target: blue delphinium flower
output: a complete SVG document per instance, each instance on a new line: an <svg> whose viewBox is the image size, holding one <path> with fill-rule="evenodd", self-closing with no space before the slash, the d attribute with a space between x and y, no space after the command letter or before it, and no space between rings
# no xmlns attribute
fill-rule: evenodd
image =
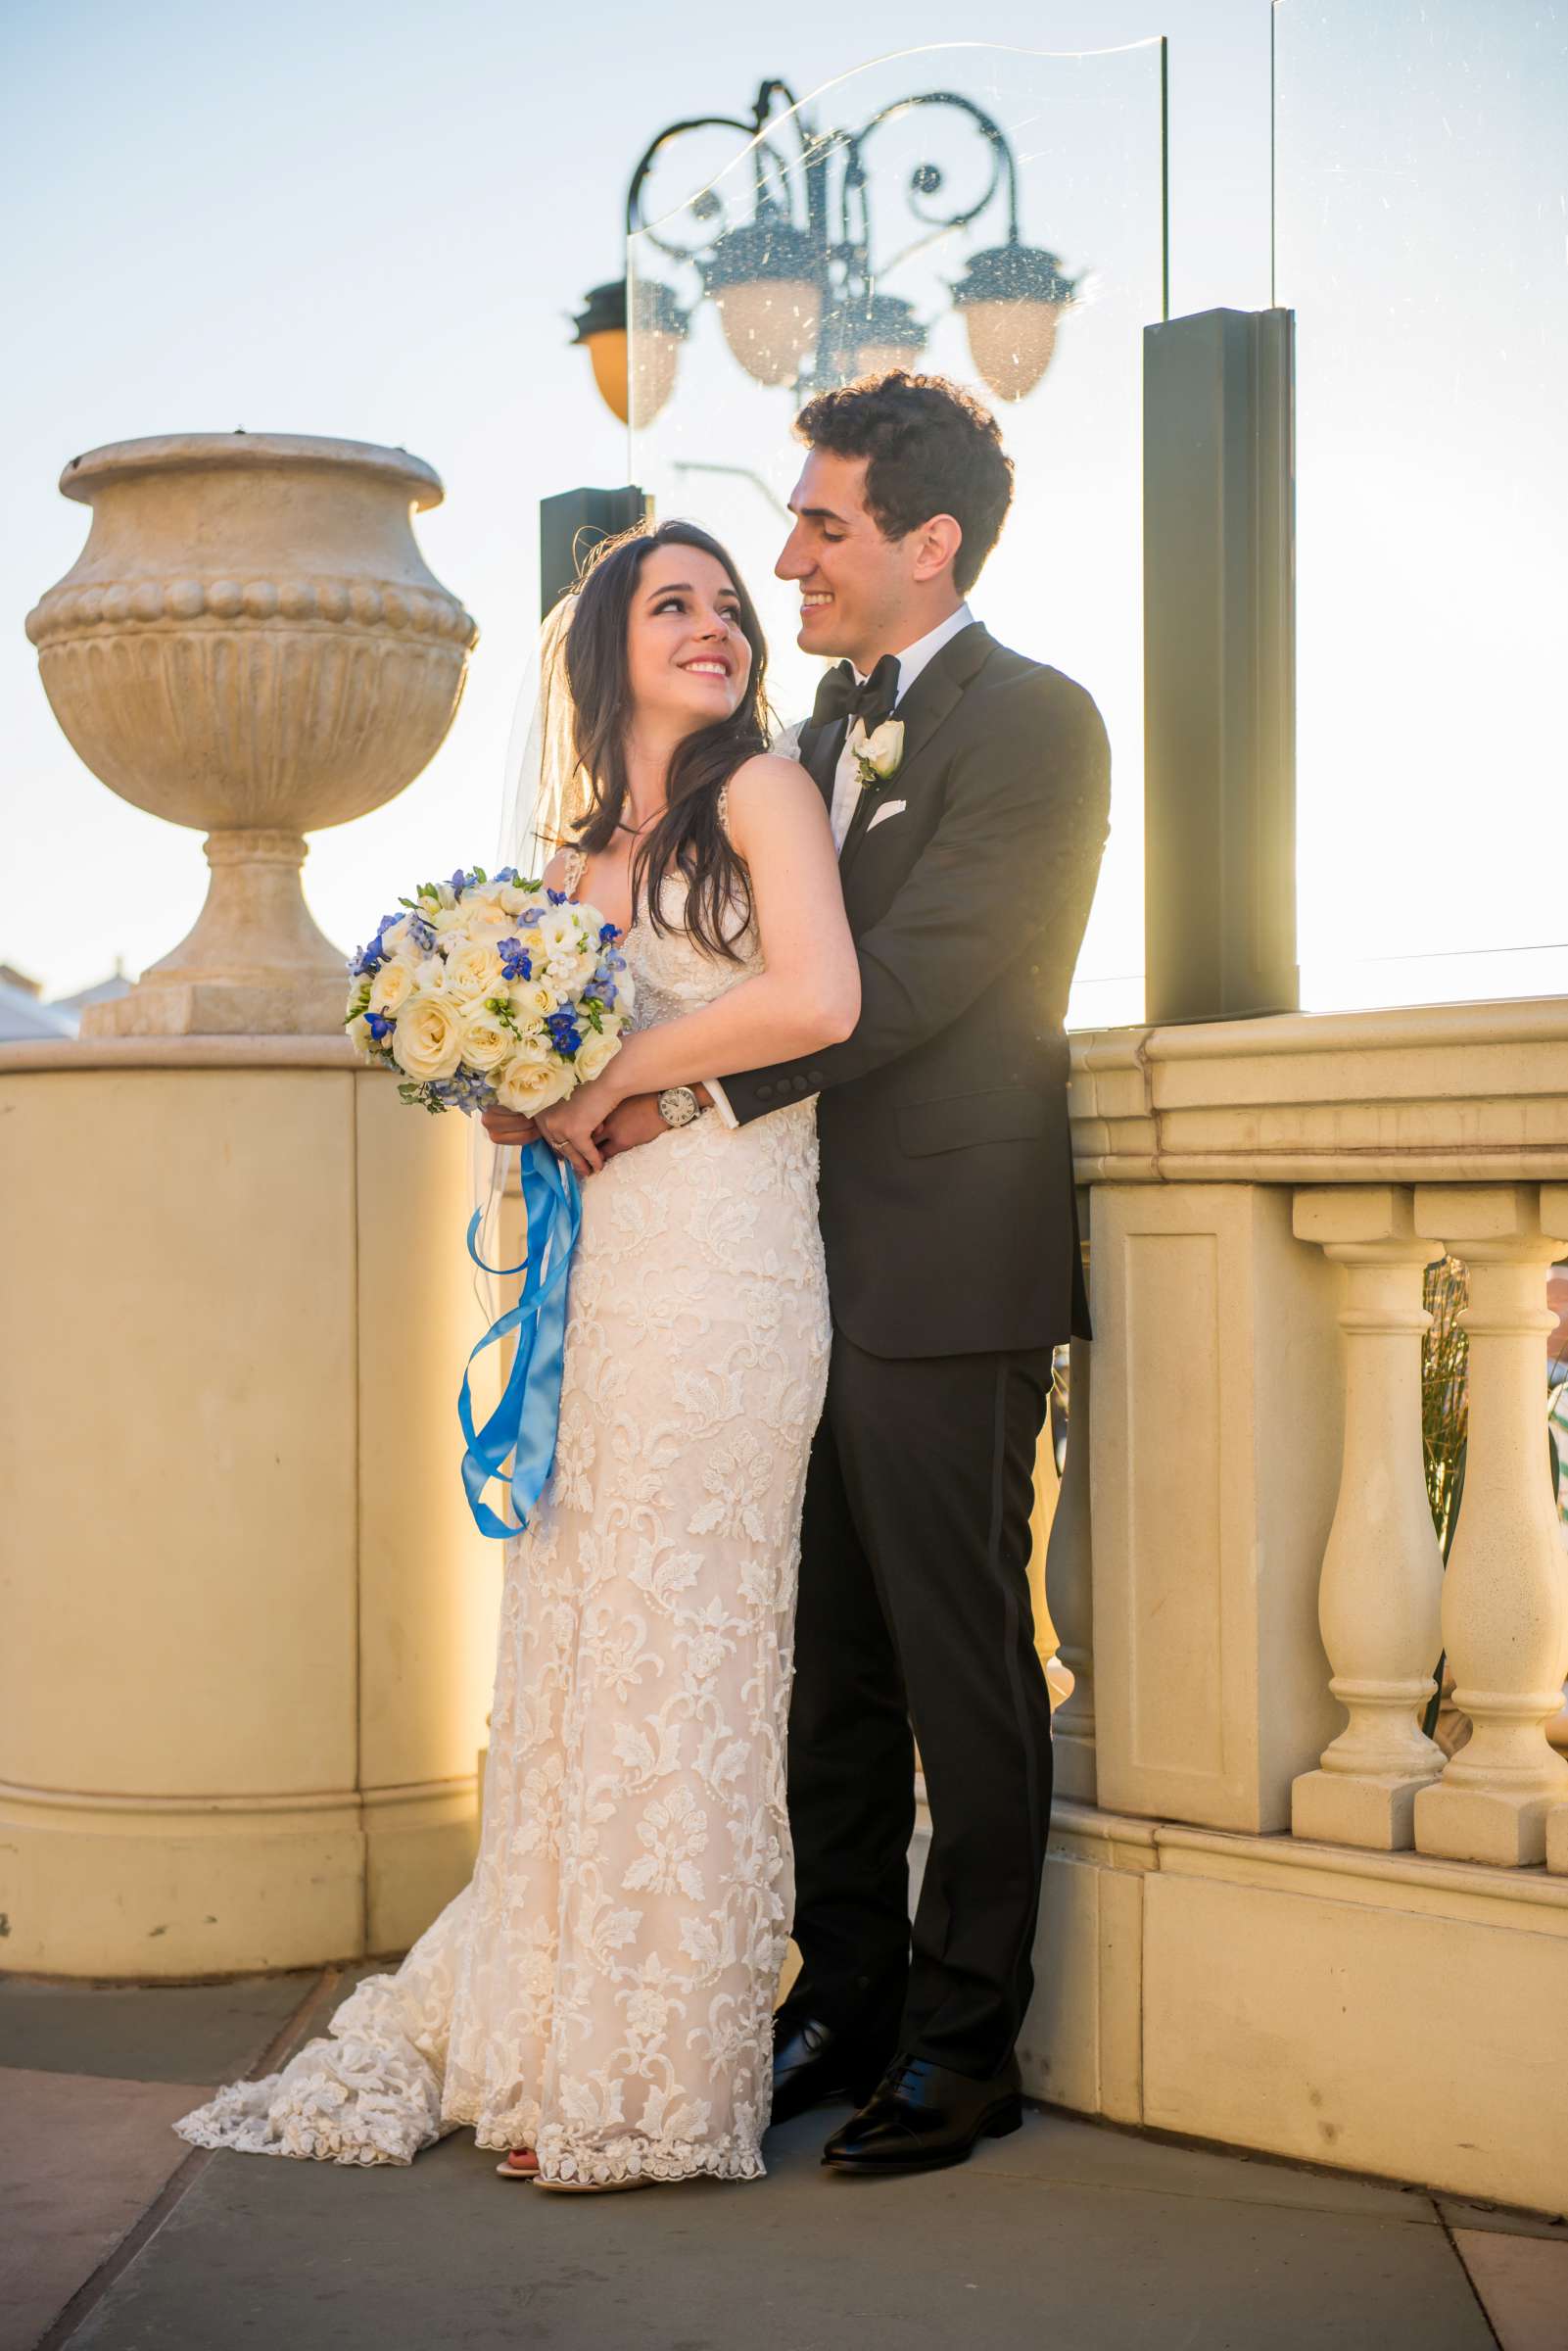
<svg viewBox="0 0 1568 2351"><path fill-rule="evenodd" d="M598 935L598 944L603 945L611 945L618 940L621 935L617 925L607 922L602 925Z"/></svg>
<svg viewBox="0 0 1568 2351"><path fill-rule="evenodd" d="M433 928L421 916L410 916L408 936L411 943L424 953L431 953L435 948L437 936Z"/></svg>
<svg viewBox="0 0 1568 2351"><path fill-rule="evenodd" d="M592 977L585 994L597 999L606 1010L613 1009L618 993L611 965L624 965L624 958L602 959Z"/></svg>
<svg viewBox="0 0 1568 2351"><path fill-rule="evenodd" d="M547 1017L545 1025L548 1031L553 1048L563 1058L569 1059L575 1056L581 1044L581 1033L573 1013L567 1009Z"/></svg>
<svg viewBox="0 0 1568 2351"><path fill-rule="evenodd" d="M372 1011L367 1011L364 1017L371 1035L378 1043L391 1033L396 1024L394 1018Z"/></svg>
<svg viewBox="0 0 1568 2351"><path fill-rule="evenodd" d="M514 936L498 940L498 951L500 957L503 977L507 982L532 980L532 959L522 940Z"/></svg>
<svg viewBox="0 0 1568 2351"><path fill-rule="evenodd" d="M568 902L568 892L551 889L546 890L546 897L551 905L559 906Z"/></svg>

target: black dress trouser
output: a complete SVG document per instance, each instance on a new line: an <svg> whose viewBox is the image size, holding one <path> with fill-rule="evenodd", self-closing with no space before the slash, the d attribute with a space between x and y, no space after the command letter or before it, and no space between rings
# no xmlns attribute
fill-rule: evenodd
<svg viewBox="0 0 1568 2351"><path fill-rule="evenodd" d="M796 1859L795 1936L802 1957L801 1995L815 2013L883 2056L898 2047L978 2079L995 2073L1013 2050L1033 1986L1031 1959L1051 1798L1050 1712L1026 1580L1034 1458L1049 1395L1050 1350L909 1360L875 1358L835 1331L825 1409L807 1473L788 1756L788 1803ZM932 1821L932 1842L911 1938L907 1857L914 1822L914 1750L918 1742Z"/></svg>

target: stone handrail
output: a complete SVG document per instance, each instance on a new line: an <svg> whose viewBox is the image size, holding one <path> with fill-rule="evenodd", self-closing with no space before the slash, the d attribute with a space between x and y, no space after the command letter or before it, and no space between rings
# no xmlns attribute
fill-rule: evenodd
<svg viewBox="0 0 1568 2351"><path fill-rule="evenodd" d="M1089 1349L1075 1346L1068 1469L1047 1563L1052 1609L1079 1686L1057 1718L1059 1784L1069 1798L1154 1817L1506 1867L1568 1869L1568 1763L1547 1738L1568 1677L1568 1558L1547 1472L1544 1356L1547 1269L1568 1252L1568 1001L1548 999L1078 1034L1071 1049L1075 1174L1089 1187L1097 1393L1087 1444ZM1447 1252L1469 1268L1470 1417L1464 1502L1446 1574L1426 1500L1420 1424L1423 1270ZM1470 1738L1448 1756L1421 1728L1442 1653Z"/></svg>
<svg viewBox="0 0 1568 2351"><path fill-rule="evenodd" d="M1550 998L1082 1032L1072 1038L1071 1109L1075 1167L1080 1183L1207 1182L1331 1183L1412 1180L1455 1182L1568 1178L1568 998Z"/></svg>

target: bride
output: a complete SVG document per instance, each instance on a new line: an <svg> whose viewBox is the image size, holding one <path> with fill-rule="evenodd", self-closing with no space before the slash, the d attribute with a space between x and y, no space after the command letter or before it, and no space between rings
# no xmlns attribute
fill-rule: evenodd
<svg viewBox="0 0 1568 2351"><path fill-rule="evenodd" d="M692 1065L722 1076L809 1052L850 1033L860 986L825 801L804 768L766 751L765 647L752 602L723 548L695 526L673 521L608 545L582 583L563 642L571 744L547 881L622 927L637 1004L622 1049L627 1091L659 1094L669 1133L590 1173L573 1273L554 1471L527 1532L508 1543L481 1844L475 1874L393 1974L368 1978L279 2076L230 2087L176 2127L195 2144L351 2163L401 2163L459 2125L508 2157L499 2169L552 2190L609 2189L693 2177L757 2178L770 2112L772 2010L793 1902L784 1755L806 1455L824 1398L830 1331L816 1202L815 1104L799 1101L738 1129L725 1127L674 1081ZM534 1131L495 1112L486 1121L499 1141Z"/></svg>

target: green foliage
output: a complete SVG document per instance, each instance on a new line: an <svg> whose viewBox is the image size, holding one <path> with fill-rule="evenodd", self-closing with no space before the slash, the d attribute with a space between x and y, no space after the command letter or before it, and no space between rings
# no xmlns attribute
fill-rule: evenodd
<svg viewBox="0 0 1568 2351"><path fill-rule="evenodd" d="M1422 1345L1422 1438L1428 1499L1445 1560L1450 1549L1462 1491L1468 1418L1468 1338L1458 1319L1468 1301L1468 1270L1460 1260L1449 1255L1426 1270L1423 1301L1433 1320Z"/></svg>
<svg viewBox="0 0 1568 2351"><path fill-rule="evenodd" d="M1468 1302L1468 1270L1460 1259L1449 1255L1426 1269L1423 1299L1432 1319L1422 1345L1422 1439L1428 1500L1446 1566L1451 1546L1463 1494L1468 1423L1468 1336L1458 1319ZM1435 1687L1421 1725L1429 1738L1435 1735L1441 1708L1446 1655L1440 1655L1434 1670Z"/></svg>

